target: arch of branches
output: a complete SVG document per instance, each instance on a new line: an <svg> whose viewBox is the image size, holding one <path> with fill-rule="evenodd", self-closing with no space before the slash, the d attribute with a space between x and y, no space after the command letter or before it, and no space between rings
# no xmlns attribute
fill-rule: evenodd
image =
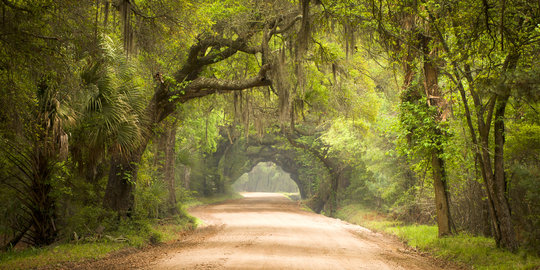
<svg viewBox="0 0 540 270"><path fill-rule="evenodd" d="M263 137L241 137L233 141L228 139L224 135L215 152L205 160L208 172L205 177L211 178L206 183L212 183L218 193L224 192L226 186L230 185L245 173L250 172L259 162L272 162L283 169L297 185L302 199L306 200L309 207L318 212L326 208L332 208L336 198L335 193L344 188L349 183L341 173L338 178L325 161L307 149L294 145L285 137L281 134L268 134Z"/></svg>

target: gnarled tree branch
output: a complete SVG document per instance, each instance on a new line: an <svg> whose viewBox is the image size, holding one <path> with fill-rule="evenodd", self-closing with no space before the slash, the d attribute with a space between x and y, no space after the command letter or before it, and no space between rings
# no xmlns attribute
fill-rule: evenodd
<svg viewBox="0 0 540 270"><path fill-rule="evenodd" d="M256 76L242 80L227 80L212 78L200 77L190 83L188 87L184 90L185 94L179 98L180 102L185 102L191 99L208 95L222 91L236 91L261 86L267 86L271 85L271 81L267 78L266 73L271 67L268 63L267 65L262 66L259 72Z"/></svg>

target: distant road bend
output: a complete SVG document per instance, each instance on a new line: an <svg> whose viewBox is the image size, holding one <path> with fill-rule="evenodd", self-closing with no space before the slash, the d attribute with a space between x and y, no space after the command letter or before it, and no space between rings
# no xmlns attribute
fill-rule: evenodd
<svg viewBox="0 0 540 270"><path fill-rule="evenodd" d="M190 246L186 246L167 253L146 266L147 269L378 269L446 269L451 267L411 251L397 241L355 225L331 218L301 210L298 204L279 194L271 193L243 193L244 198L215 205L204 206L193 209L192 214L204 221L208 231L213 231Z"/></svg>

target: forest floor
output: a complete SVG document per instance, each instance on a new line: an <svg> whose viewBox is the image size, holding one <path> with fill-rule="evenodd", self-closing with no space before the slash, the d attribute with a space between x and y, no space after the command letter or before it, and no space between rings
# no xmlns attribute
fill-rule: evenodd
<svg viewBox="0 0 540 270"><path fill-rule="evenodd" d="M190 213L203 221L204 225L192 233L188 234L181 240L140 250L125 250L101 260L61 266L66 269L257 269L461 269L460 267L442 260L435 259L410 248L394 238L373 232L363 227L302 210L301 205L288 199L281 194L271 193L244 193L244 198L211 205L199 206L191 209Z"/></svg>

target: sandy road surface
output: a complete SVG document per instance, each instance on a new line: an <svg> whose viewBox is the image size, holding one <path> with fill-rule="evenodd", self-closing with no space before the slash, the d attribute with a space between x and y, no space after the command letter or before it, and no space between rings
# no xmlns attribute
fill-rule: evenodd
<svg viewBox="0 0 540 270"><path fill-rule="evenodd" d="M291 201L279 194L265 193L244 193L245 198L215 205L200 207L193 210L192 214L204 220L209 232L193 246L184 246L175 252L171 252L146 265L146 269L443 269L454 268L449 265L441 265L442 263L408 250L397 241L372 232L364 228L334 219L301 210L297 203Z"/></svg>

